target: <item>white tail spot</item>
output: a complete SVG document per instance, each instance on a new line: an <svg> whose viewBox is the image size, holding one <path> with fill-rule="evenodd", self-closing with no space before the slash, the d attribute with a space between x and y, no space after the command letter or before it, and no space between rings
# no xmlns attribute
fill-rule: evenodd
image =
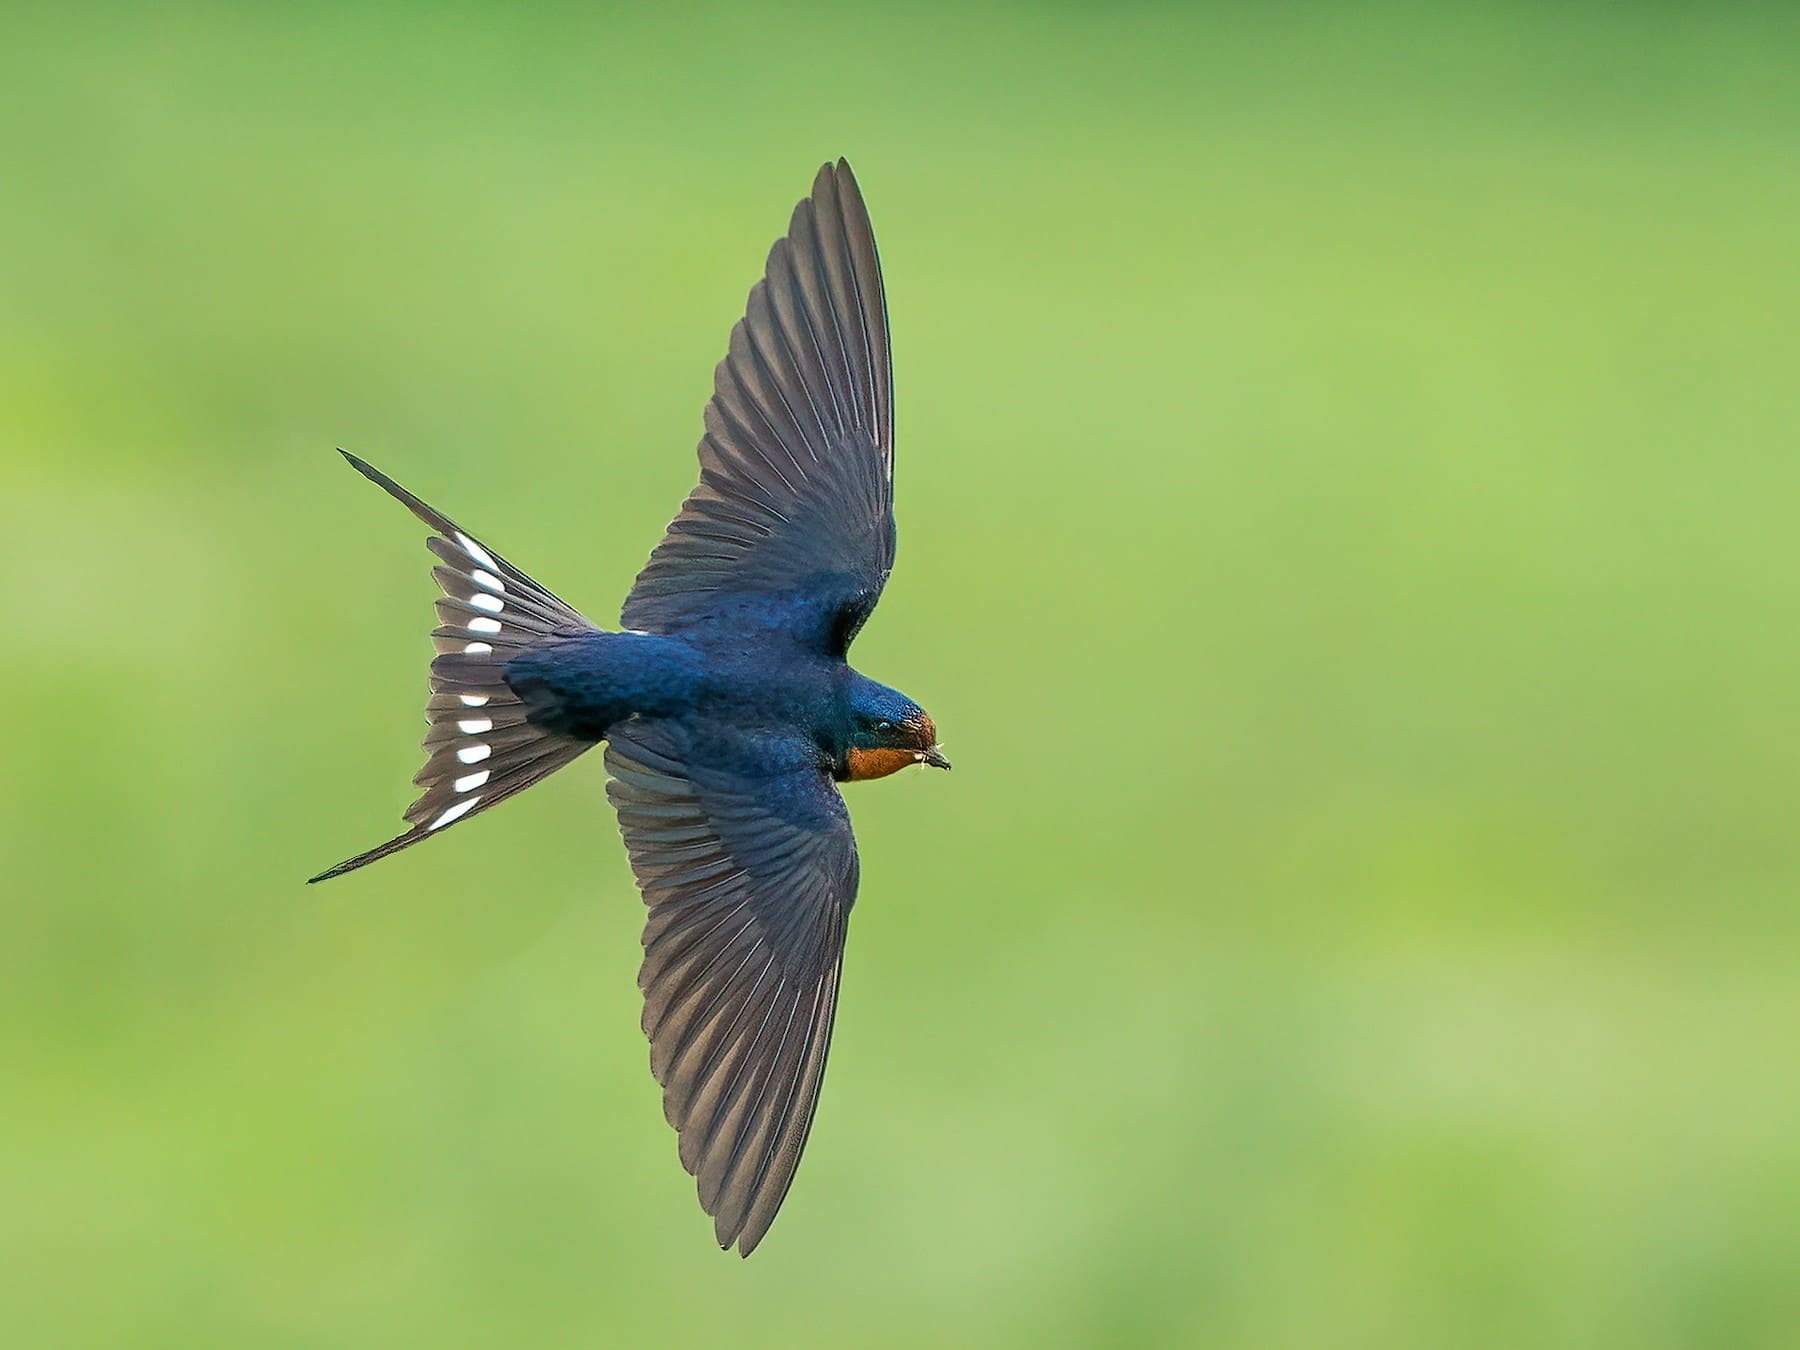
<svg viewBox="0 0 1800 1350"><path fill-rule="evenodd" d="M462 733L473 735L488 732L493 728L493 721L489 718L475 718L471 719L461 720L457 723L458 728Z"/></svg>
<svg viewBox="0 0 1800 1350"><path fill-rule="evenodd" d="M504 583L494 574L484 570L477 569L471 572L471 578L479 585L493 592L504 594L506 590Z"/></svg>
<svg viewBox="0 0 1800 1350"><path fill-rule="evenodd" d="M483 785L491 775L491 771L485 769L478 772L456 779L453 784L454 790L459 794L471 791Z"/></svg>
<svg viewBox="0 0 1800 1350"><path fill-rule="evenodd" d="M465 534L458 532L456 536L457 541L468 555L477 562L488 568L493 568L497 569L498 565L480 544Z"/></svg>
<svg viewBox="0 0 1800 1350"><path fill-rule="evenodd" d="M455 804L444 811L429 825L428 830L436 830L455 821L473 809L479 803L480 797L472 797Z"/></svg>
<svg viewBox="0 0 1800 1350"><path fill-rule="evenodd" d="M462 694L459 698L465 707L478 708L485 706L489 701L489 696L484 694L480 695Z"/></svg>
<svg viewBox="0 0 1800 1350"><path fill-rule="evenodd" d="M486 744L478 744L457 750L457 759L465 764L474 764L486 759L492 754L492 747Z"/></svg>
<svg viewBox="0 0 1800 1350"><path fill-rule="evenodd" d="M482 592L478 592L470 597L469 603L473 606L493 614L498 614L504 611L504 602L499 597Z"/></svg>
<svg viewBox="0 0 1800 1350"><path fill-rule="evenodd" d="M482 617L471 618L467 626L469 631L487 634L499 634L502 630L502 623L497 619Z"/></svg>
<svg viewBox="0 0 1800 1350"><path fill-rule="evenodd" d="M474 655L482 655L490 653L494 650L491 644L475 641L467 644L464 650L465 654Z"/></svg>

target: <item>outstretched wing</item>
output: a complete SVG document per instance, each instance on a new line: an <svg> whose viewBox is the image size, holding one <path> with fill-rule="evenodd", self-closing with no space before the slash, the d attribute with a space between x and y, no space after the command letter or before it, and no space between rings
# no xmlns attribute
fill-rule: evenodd
<svg viewBox="0 0 1800 1350"><path fill-rule="evenodd" d="M810 196L796 206L787 236L776 242L720 363L699 449L701 479L639 576L622 610L625 626L667 633L706 624L780 623L808 645L841 656L876 602L893 563L891 374L885 305L875 241L861 195L846 161L821 167Z"/></svg>
<svg viewBox="0 0 1800 1350"><path fill-rule="evenodd" d="M721 748L707 728L666 721L633 721L615 729L608 743L609 792L648 911L640 978L653 1072L663 1087L665 1115L679 1133L679 1151L722 1246L747 1256L764 1236L791 1184L813 1117L831 1035L846 925L859 878L856 850L845 805L811 750L797 742L761 745L754 759Z"/></svg>

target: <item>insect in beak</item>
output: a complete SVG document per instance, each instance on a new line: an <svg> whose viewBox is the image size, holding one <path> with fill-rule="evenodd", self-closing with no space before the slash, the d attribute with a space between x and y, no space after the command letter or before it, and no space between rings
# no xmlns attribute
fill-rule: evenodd
<svg viewBox="0 0 1800 1350"><path fill-rule="evenodd" d="M940 769L949 770L952 766L942 753L940 747L934 746L927 750L919 752L918 758L920 763Z"/></svg>

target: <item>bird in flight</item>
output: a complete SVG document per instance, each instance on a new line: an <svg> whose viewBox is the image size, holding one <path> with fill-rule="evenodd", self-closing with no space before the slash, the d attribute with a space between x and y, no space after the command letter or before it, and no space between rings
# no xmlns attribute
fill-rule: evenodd
<svg viewBox="0 0 1800 1350"><path fill-rule="evenodd" d="M814 1115L835 1014L845 933L859 878L856 844L837 783L882 777L917 763L947 769L932 720L912 699L851 669L846 651L875 606L894 562L891 366L882 279L869 217L847 162L824 165L772 251L716 373L699 449L700 478L623 602L621 631L602 630L484 543L353 454L348 462L426 522L439 589L420 796L404 813L409 830L312 878L334 878L434 836L514 795L604 742L609 794L647 911L640 976L651 1062L680 1151L721 1246L747 1256L764 1237L790 1186Z"/></svg>

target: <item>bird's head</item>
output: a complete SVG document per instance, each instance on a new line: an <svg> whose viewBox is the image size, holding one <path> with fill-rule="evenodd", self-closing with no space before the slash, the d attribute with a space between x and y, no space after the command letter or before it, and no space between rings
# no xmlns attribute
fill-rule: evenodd
<svg viewBox="0 0 1800 1350"><path fill-rule="evenodd" d="M850 698L850 722L843 777L853 781L882 777L917 763L947 769L951 766L941 752L932 718L919 706L899 692L858 677Z"/></svg>

